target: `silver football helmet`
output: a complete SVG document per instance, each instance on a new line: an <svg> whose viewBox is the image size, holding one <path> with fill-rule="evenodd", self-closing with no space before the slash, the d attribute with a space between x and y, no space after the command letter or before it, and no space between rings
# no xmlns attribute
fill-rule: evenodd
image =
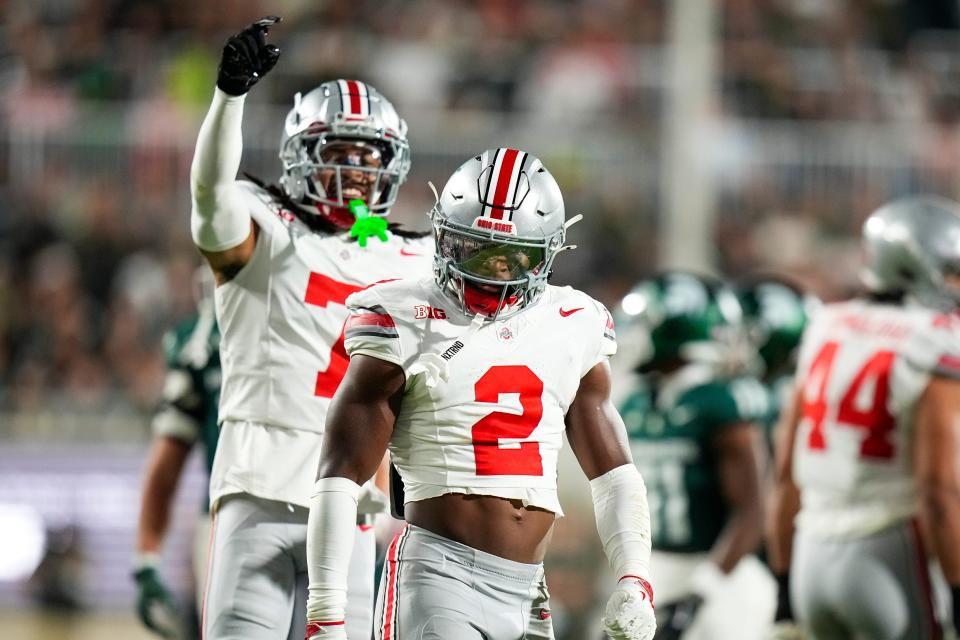
<svg viewBox="0 0 960 640"><path fill-rule="evenodd" d="M559 186L538 158L519 149L501 148L483 152L462 164L450 177L431 212L436 248L434 267L436 281L440 287L458 300L464 313L482 315L489 319L506 318L533 304L545 290L553 261L559 251L564 250L565 231L579 216L566 223L564 205Z"/></svg>
<svg viewBox="0 0 960 640"><path fill-rule="evenodd" d="M960 302L960 204L941 197L923 196L905 198L886 204L870 215L864 224L862 237L865 256L865 263L861 276L864 283L871 291L878 293L903 293L921 305L944 310L954 309Z"/></svg>
<svg viewBox="0 0 960 640"><path fill-rule="evenodd" d="M410 150L406 135L407 125L399 116L391 103L371 86L359 81L344 79L325 82L305 95L296 93L293 107L287 115L279 153L283 169L280 182L287 195L313 213L327 216L338 226L349 226L355 219L348 209L349 201L356 199L363 200L372 214L387 215L410 168Z"/></svg>

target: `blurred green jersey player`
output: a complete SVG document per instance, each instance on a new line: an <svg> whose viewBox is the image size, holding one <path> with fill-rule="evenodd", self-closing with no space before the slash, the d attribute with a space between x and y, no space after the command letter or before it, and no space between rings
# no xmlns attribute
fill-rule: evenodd
<svg viewBox="0 0 960 640"><path fill-rule="evenodd" d="M198 444L202 446L206 470L210 474L218 436L218 410L221 376L219 349L220 336L215 317L212 297L213 283L208 269L198 270L196 286L200 297L197 314L180 323L164 336L163 347L167 370L161 404L152 421L153 439L146 467L141 502L134 575L138 590L136 606L138 616L147 627L162 637L174 638L195 637L197 633L178 612L173 595L162 579L159 569L160 553L168 526L174 495L190 451ZM208 511L209 500L205 493L201 516L197 523L193 553L195 585L199 603L206 571L210 526Z"/></svg>
<svg viewBox="0 0 960 640"><path fill-rule="evenodd" d="M759 422L768 411L768 398L762 385L755 378L732 374L742 358L742 312L735 293L718 279L674 270L640 283L621 302L616 322L622 348L615 360L621 386L619 407L630 437L634 460L646 480L651 517L653 552L651 569L658 583L658 639L679 638L686 640L735 638L746 640L763 638L772 620L775 594L773 579L753 554L762 535L762 479L766 458Z"/></svg>
<svg viewBox="0 0 960 640"><path fill-rule="evenodd" d="M814 296L805 292L799 284L779 274L756 274L743 281L738 288L738 296L743 310L744 328L755 353L751 368L767 388L770 395L770 410L762 423L767 432L767 440L772 452L772 431L791 392L796 369L798 351L802 336L811 315L820 305L820 301Z"/></svg>

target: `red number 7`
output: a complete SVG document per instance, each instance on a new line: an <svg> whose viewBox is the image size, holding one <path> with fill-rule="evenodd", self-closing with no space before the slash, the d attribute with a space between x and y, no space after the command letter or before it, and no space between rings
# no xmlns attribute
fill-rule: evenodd
<svg viewBox="0 0 960 640"><path fill-rule="evenodd" d="M342 305L348 296L366 287L344 283L315 272L311 271L304 299L305 303L314 306L325 308L330 304ZM348 363L348 358L345 350L343 330L341 329L340 335L336 343L332 346L328 365L326 370L317 373L315 392L316 397L332 398L346 371ZM342 311L338 315L346 315Z"/></svg>

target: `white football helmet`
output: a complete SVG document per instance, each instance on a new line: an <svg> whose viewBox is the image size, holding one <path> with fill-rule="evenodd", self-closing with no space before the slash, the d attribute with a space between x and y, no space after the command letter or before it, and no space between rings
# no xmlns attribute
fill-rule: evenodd
<svg viewBox="0 0 960 640"><path fill-rule="evenodd" d="M483 315L489 319L506 318L534 303L545 289L554 258L564 247L566 226L563 200L558 184L538 158L521 150L502 148L483 152L462 164L450 177L431 212L436 246L434 275L439 287L458 300L464 313Z"/></svg>
<svg viewBox="0 0 960 640"><path fill-rule="evenodd" d="M861 274L864 284L874 293L905 294L921 305L946 311L956 308L960 302L960 284L956 284L960 276L960 204L941 197L924 196L904 198L884 205L869 216L863 225L864 268Z"/></svg>
<svg viewBox="0 0 960 640"><path fill-rule="evenodd" d="M349 227L355 219L347 207L353 199L363 200L372 215L387 215L410 168L410 150L406 135L407 125L399 116L391 103L371 86L359 81L344 79L325 82L305 95L296 93L293 107L287 115L279 153L283 169L280 183L287 195L310 212L328 217L337 226Z"/></svg>

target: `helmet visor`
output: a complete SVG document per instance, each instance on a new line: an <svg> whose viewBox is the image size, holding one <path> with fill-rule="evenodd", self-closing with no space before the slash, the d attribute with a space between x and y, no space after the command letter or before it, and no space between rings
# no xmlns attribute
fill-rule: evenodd
<svg viewBox="0 0 960 640"><path fill-rule="evenodd" d="M480 280L508 282L522 280L529 274L537 274L544 264L545 248L541 246L477 238L452 232L448 229L440 230L439 243L439 250L442 256L450 260L455 268L464 273Z"/></svg>

